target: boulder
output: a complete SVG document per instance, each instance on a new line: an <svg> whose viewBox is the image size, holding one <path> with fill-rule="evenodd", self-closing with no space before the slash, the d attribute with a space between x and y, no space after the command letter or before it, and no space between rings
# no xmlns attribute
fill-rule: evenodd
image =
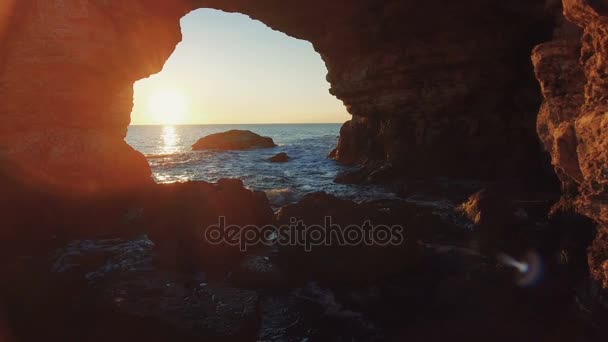
<svg viewBox="0 0 608 342"><path fill-rule="evenodd" d="M289 159L289 155L288 157L287 153L281 152L272 157L268 159L270 162L277 163L283 163L288 161Z"/></svg>
<svg viewBox="0 0 608 342"><path fill-rule="evenodd" d="M235 179L221 179L215 184L204 182L190 182L158 185L154 193L149 196L150 200L145 209L145 217L149 237L155 244L162 262L170 267L202 269L211 272L222 272L238 264L245 254L238 245L211 243L205 233L208 228L219 225L222 217L226 226L235 225L241 229L248 225L263 226L272 223L273 213L266 196L263 192L252 191L244 187L242 181Z"/></svg>
<svg viewBox="0 0 608 342"><path fill-rule="evenodd" d="M257 134L247 130L230 130L230 131L208 135L200 139L192 146L193 150L242 150L277 147L272 138L267 137L263 137Z"/></svg>
<svg viewBox="0 0 608 342"><path fill-rule="evenodd" d="M474 193L464 202L456 207L455 211L468 220L475 242L483 251L491 254L497 251L511 253L523 252L527 247L522 236L523 225L529 218L525 208L517 203L518 193L504 184L493 184Z"/></svg>

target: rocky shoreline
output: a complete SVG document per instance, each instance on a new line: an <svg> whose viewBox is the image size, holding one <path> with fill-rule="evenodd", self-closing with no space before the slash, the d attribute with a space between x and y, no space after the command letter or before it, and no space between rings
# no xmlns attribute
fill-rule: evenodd
<svg viewBox="0 0 608 342"><path fill-rule="evenodd" d="M64 240L37 256L17 254L3 259L5 282L1 293L5 311L16 336L27 341L42 336L57 340L124 341L135 338L156 341L208 339L226 341L383 340L405 339L439 341L448 334L456 339L512 341L523 335L540 340L568 341L585 336L590 342L602 335L600 309L593 306L582 265L586 262L584 227L591 231L592 223L574 214L557 214L550 220L546 219L554 197L526 196L514 190L510 197L503 197L505 187L488 187L466 199L469 190L411 195L402 199L357 203L315 192L273 214L264 195L245 189L239 180L223 180L215 184L196 182L154 186L153 207L144 206L129 218L133 226L124 237ZM375 223L404 225L408 237L400 248L322 246L305 253L302 246L262 247L243 252L230 246L210 246L196 236L201 227L226 214L232 223L282 224L292 216L311 224L322 224L325 216L330 214L338 225L349 225L369 218ZM542 274L532 286L518 286L518 272L495 258L499 251L520 259L533 250L543 261ZM30 320L45 321L43 330L31 330L25 328ZM558 324L560 329L546 329L547 324ZM116 234L109 221L107 234ZM432 328L441 323L442 331Z"/></svg>

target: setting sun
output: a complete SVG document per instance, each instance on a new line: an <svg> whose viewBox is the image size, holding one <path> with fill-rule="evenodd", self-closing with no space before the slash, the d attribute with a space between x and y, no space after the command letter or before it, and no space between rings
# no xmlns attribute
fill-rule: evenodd
<svg viewBox="0 0 608 342"><path fill-rule="evenodd" d="M200 9L185 16L180 22L183 38L160 72L138 81L134 85L134 104L131 117L133 125L164 125L302 123L343 123L351 118L343 103L328 92L330 86L327 80L328 69L321 57L309 42L290 37L244 15L208 9Z"/></svg>
<svg viewBox="0 0 608 342"><path fill-rule="evenodd" d="M166 89L153 92L148 99L148 108L153 120L158 124L178 124L183 123L188 110L187 102L184 96L179 91Z"/></svg>

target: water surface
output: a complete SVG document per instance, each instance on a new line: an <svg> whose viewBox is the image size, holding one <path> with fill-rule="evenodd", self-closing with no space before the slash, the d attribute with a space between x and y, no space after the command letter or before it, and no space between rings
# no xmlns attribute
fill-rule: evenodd
<svg viewBox="0 0 608 342"><path fill-rule="evenodd" d="M247 187L266 192L274 207L296 201L308 192L325 191L342 197L358 200L389 197L380 187L336 184L333 180L341 171L353 170L326 157L336 145L341 124L274 124L272 125L197 125L175 126L130 126L126 140L129 144L144 154L150 163L155 180L160 183L194 180L214 182L221 178L241 178ZM192 151L191 146L200 138L210 134L227 131L233 129L244 129L273 138L278 146L274 148L243 151ZM291 159L286 163L271 163L266 160L279 152L286 152Z"/></svg>

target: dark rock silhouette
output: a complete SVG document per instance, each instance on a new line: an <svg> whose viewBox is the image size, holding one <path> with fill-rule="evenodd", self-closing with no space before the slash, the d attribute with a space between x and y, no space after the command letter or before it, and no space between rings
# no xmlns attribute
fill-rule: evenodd
<svg viewBox="0 0 608 342"><path fill-rule="evenodd" d="M213 226L222 225L220 217L224 219L224 226L218 228L222 235L228 226L235 225L242 229L248 225L264 226L273 222L273 213L265 194L244 188L242 181L235 179L221 179L215 184L200 182L166 184L157 186L150 195L151 200L145 208L146 229L150 238L156 245L160 260L169 267L180 269L204 269L220 274L230 267L238 264L245 255L238 244L222 243L211 243L206 235L206 230Z"/></svg>
<svg viewBox="0 0 608 342"><path fill-rule="evenodd" d="M277 214L277 226L288 226L300 221L309 228L295 227L296 234L308 234L312 226L318 227L324 231L330 242L326 243L325 239L313 246L309 252L305 250L306 246L302 244L293 246L281 244L282 260L288 264L287 271L296 272L300 275L311 275L327 281L344 283L368 281L397 273L415 264L418 253L415 236L412 229L401 226L399 232L401 241L382 244L360 240L355 244L347 242L343 243L335 236L330 235L332 229L344 229L352 225L360 227L357 233L368 234L371 230L371 226L367 228L363 227L366 222L376 225L386 225L392 229L394 225L403 225L401 217L388 214L370 205L359 204L320 192L306 195L300 202L284 206ZM326 217L331 217L331 222L326 222Z"/></svg>
<svg viewBox="0 0 608 342"><path fill-rule="evenodd" d="M289 157L287 154L287 153L282 152L268 159L270 162L277 163L284 163L289 161Z"/></svg>
<svg viewBox="0 0 608 342"><path fill-rule="evenodd" d="M275 147L276 145L272 139L268 137L263 137L257 134L247 130L231 130L226 132L213 134L207 136L200 139L192 146L193 150L205 150L209 149L222 150L243 150Z"/></svg>

